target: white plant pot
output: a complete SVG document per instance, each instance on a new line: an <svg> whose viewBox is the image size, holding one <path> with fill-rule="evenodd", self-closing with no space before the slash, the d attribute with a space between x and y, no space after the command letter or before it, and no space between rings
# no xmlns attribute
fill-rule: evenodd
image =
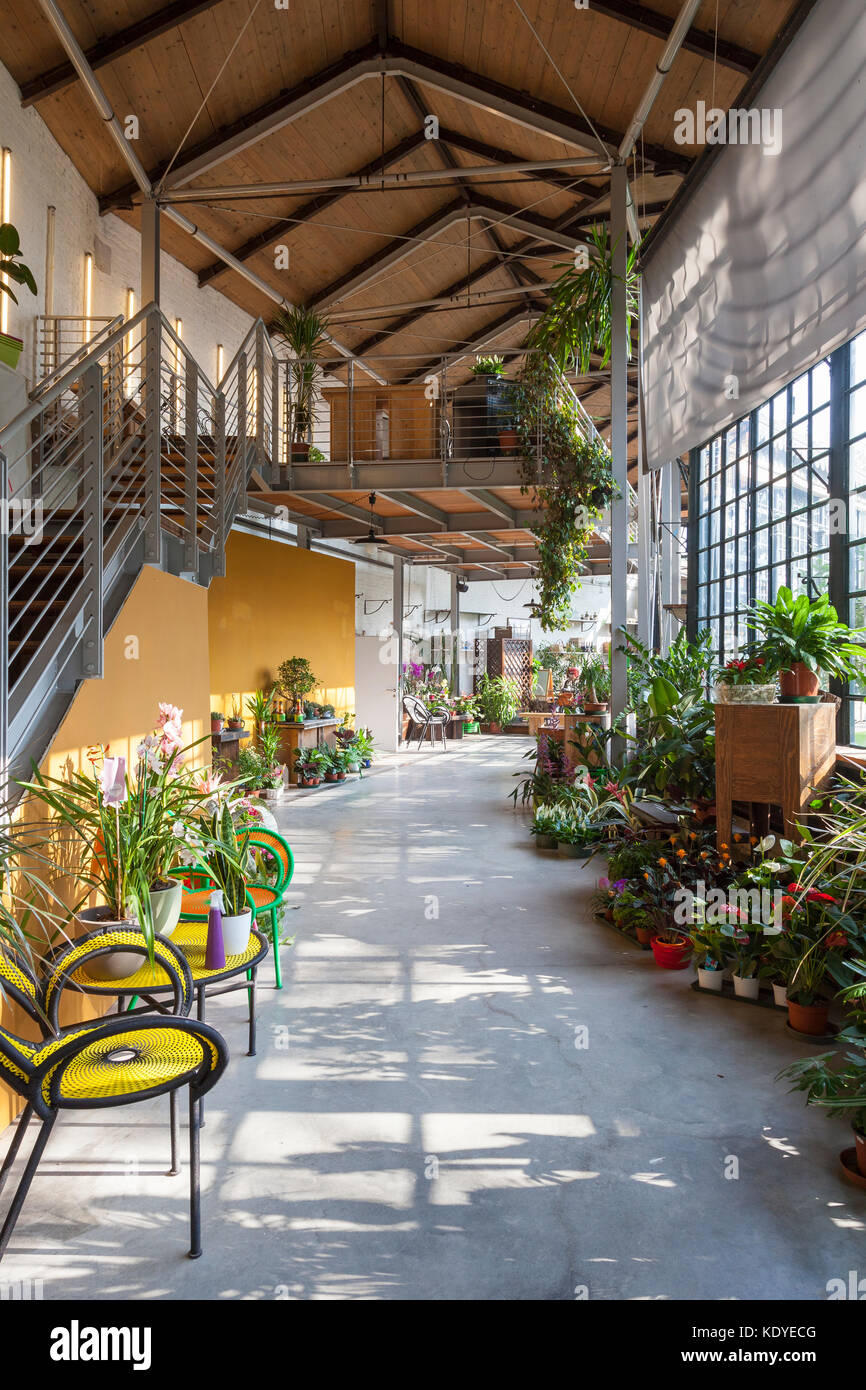
<svg viewBox="0 0 866 1390"><path fill-rule="evenodd" d="M742 705L769 704L775 703L777 690L776 682L758 685L743 685L739 686L720 683L715 686L713 694L714 703L723 704L738 704Z"/></svg>
<svg viewBox="0 0 866 1390"><path fill-rule="evenodd" d="M165 937L170 937L176 928L179 920L182 903L183 885L180 878L167 887L150 890L150 898L155 932Z"/></svg>
<svg viewBox="0 0 866 1390"><path fill-rule="evenodd" d="M744 978L734 974L733 981L735 994L740 997L754 1000L758 999L760 983L758 976Z"/></svg>
<svg viewBox="0 0 866 1390"><path fill-rule="evenodd" d="M701 988L721 993L724 973L721 969L709 969L699 966L697 971L699 984Z"/></svg>
<svg viewBox="0 0 866 1390"><path fill-rule="evenodd" d="M250 937L252 912L248 909L239 915L222 915L222 927L225 956L236 956L241 954L246 950Z"/></svg>
<svg viewBox="0 0 866 1390"><path fill-rule="evenodd" d="M774 1002L775 1006L783 1009L787 1009L787 984L781 984L773 983L773 987Z"/></svg>

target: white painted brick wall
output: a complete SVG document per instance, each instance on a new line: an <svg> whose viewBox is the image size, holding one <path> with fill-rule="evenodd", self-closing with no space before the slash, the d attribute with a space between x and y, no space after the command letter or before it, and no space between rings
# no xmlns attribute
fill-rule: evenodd
<svg viewBox="0 0 866 1390"><path fill-rule="evenodd" d="M84 308L84 253L94 253L93 314L101 316L125 313L127 287L135 291L137 307L141 307L139 233L113 214L100 218L97 199L43 122L36 107L21 109L17 85L0 63L0 145L11 150L12 161L11 219L19 230L24 259L32 268L40 291L35 298L25 289L19 293L19 306L10 305L9 332L25 340L21 369L32 382L34 369L35 316L45 311L44 299L48 205L56 207L54 269L54 313L81 314ZM252 323L252 318L213 288L199 289L196 274L164 252L161 259L161 301L167 318L183 320L183 339L211 380L216 374L216 344L222 342L227 366Z"/></svg>

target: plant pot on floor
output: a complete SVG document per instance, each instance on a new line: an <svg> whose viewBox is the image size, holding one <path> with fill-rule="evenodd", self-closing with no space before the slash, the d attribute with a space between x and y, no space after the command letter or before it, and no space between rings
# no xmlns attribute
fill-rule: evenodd
<svg viewBox="0 0 866 1390"><path fill-rule="evenodd" d="M468 722L463 722L462 726L464 735L480 733L480 722L476 721L470 721Z"/></svg>
<svg viewBox="0 0 866 1390"><path fill-rule="evenodd" d="M590 852L590 848L584 844L579 844L562 842L558 842L558 853L562 856L576 859L587 857Z"/></svg>
<svg viewBox="0 0 866 1390"><path fill-rule="evenodd" d="M536 848L546 850L556 850L558 843L553 836L544 834L539 834L535 836Z"/></svg>
<svg viewBox="0 0 866 1390"><path fill-rule="evenodd" d="M822 1002L806 1005L788 997L788 1021L790 1026L794 1031L814 1036L824 1036L828 1029L829 1002Z"/></svg>
<svg viewBox="0 0 866 1390"><path fill-rule="evenodd" d="M644 926L636 926L635 929L636 938L641 945L651 945L652 941L652 928Z"/></svg>
<svg viewBox="0 0 866 1390"><path fill-rule="evenodd" d="M820 684L818 675L811 671L803 662L795 662L792 667L779 673L780 703L818 703L820 699Z"/></svg>
<svg viewBox="0 0 866 1390"><path fill-rule="evenodd" d="M224 948L226 956L236 956L242 954L246 949L250 938L252 915L250 909L246 909L243 913L235 915L224 914L222 918L222 928Z"/></svg>
<svg viewBox="0 0 866 1390"><path fill-rule="evenodd" d="M299 775L297 778L297 786L304 788L311 788L319 786L321 779L318 775L303 777Z"/></svg>
<svg viewBox="0 0 866 1390"><path fill-rule="evenodd" d="M788 1005L787 992L787 985L774 982L772 986L774 1001L774 1005L779 1008L787 1009Z"/></svg>
<svg viewBox="0 0 866 1390"><path fill-rule="evenodd" d="M340 779L340 774L333 770L327 770L324 775L324 781L327 783L337 783Z"/></svg>
<svg viewBox="0 0 866 1390"><path fill-rule="evenodd" d="M684 937L675 942L667 942L660 940L656 935L651 938L651 945L656 964L665 969L678 970L685 969L689 964L691 957L691 943Z"/></svg>
<svg viewBox="0 0 866 1390"><path fill-rule="evenodd" d="M852 1130L854 1134L855 1140L856 1160L859 1173L866 1179L866 1135L862 1134L852 1126Z"/></svg>
<svg viewBox="0 0 866 1390"><path fill-rule="evenodd" d="M138 952L115 949L108 954L90 960L87 965L87 974L97 980L108 981L122 979L134 974L147 962L147 957ZM89 934L101 926L108 935L117 931L140 931L137 921L130 919L119 920L114 918L106 905L84 909L76 914L77 920ZM142 945L145 940L142 933Z"/></svg>
<svg viewBox="0 0 866 1390"><path fill-rule="evenodd" d="M722 969L712 969L705 967L697 967L697 973L699 986L703 989L709 990L715 992L721 992L722 988L724 973Z"/></svg>
<svg viewBox="0 0 866 1390"><path fill-rule="evenodd" d="M754 1000L758 1000L760 985L760 981L757 976L743 977L733 974L732 979L733 979L734 991L737 997Z"/></svg>

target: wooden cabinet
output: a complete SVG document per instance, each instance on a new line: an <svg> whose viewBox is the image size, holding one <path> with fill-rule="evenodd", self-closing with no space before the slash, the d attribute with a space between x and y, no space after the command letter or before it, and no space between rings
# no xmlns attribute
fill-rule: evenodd
<svg viewBox="0 0 866 1390"><path fill-rule="evenodd" d="M718 844L731 842L732 801L751 802L758 831L766 826L766 805L778 805L782 810L785 836L796 839L795 822L812 797L813 789L826 786L835 767L835 704L823 703L812 705L715 705L716 752L716 800Z"/></svg>

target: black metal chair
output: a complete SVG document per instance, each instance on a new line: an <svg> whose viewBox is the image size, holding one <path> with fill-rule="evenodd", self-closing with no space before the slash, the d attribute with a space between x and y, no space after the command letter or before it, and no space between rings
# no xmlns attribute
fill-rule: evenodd
<svg viewBox="0 0 866 1390"><path fill-rule="evenodd" d="M409 716L411 722L410 735L406 742L411 742L416 729L420 728L418 743L419 750L428 731L430 732L431 745L435 744L435 730L440 730L443 748L447 748L445 729L451 718L446 714L435 714L417 697L406 693L403 697L403 708Z"/></svg>
<svg viewBox="0 0 866 1390"><path fill-rule="evenodd" d="M59 1112L64 1109L94 1109L136 1102L169 1093L172 1103L172 1172L179 1171L176 1160L177 1128L175 1100L178 1088L189 1085L190 1168L190 1259L201 1256L200 1155L199 1139L201 1098L220 1078L230 1058L222 1035L207 1024L184 1017L193 999L190 970L180 950L159 936L153 945L159 973L171 981L176 1014L122 1016L92 1020L58 1030L48 1021L69 978L70 955L74 949L77 965L120 948L147 956L141 932L121 929L93 932L62 953L40 989L23 956L0 950L0 979L5 994L22 1008L39 1028L44 1040L35 1044L0 1028L0 1077L27 1102L0 1171L0 1193L5 1185L33 1115L43 1122L0 1232L0 1260L4 1254Z"/></svg>

